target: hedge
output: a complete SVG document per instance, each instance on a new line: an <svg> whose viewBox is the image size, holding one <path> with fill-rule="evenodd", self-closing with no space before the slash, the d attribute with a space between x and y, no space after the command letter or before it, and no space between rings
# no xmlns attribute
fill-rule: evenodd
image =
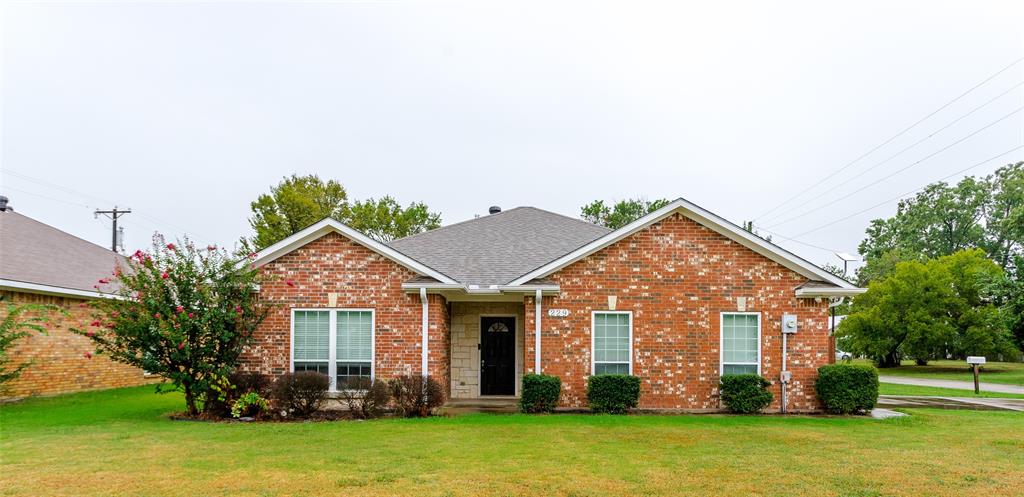
<svg viewBox="0 0 1024 497"><path fill-rule="evenodd" d="M844 364L829 364L818 369L818 377L815 386L818 397L827 412L838 414L865 413L871 410L877 402L879 385L877 369L873 366Z"/></svg>
<svg viewBox="0 0 1024 497"><path fill-rule="evenodd" d="M560 377L542 374L527 374L522 377L522 385L519 406L521 411L525 413L534 413L553 412L559 401L561 389L561 382Z"/></svg>
<svg viewBox="0 0 1024 497"><path fill-rule="evenodd" d="M770 384L767 380L756 374L739 374L735 375L725 375L721 377L721 398L723 403L730 412L745 414L759 413L771 403L773 395L767 388Z"/></svg>
<svg viewBox="0 0 1024 497"><path fill-rule="evenodd" d="M587 397L590 409L596 413L624 414L628 409L637 407L640 394L640 378L629 375L616 375L597 375L589 377L587 385Z"/></svg>

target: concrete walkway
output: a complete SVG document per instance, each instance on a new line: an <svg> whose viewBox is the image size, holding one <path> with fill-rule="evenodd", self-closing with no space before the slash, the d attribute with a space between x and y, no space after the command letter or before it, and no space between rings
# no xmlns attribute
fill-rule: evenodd
<svg viewBox="0 0 1024 497"><path fill-rule="evenodd" d="M978 398L948 397L880 395L877 404L878 408L889 409L903 407L927 407L947 409L994 410L1004 410L1024 412L1024 399Z"/></svg>
<svg viewBox="0 0 1024 497"><path fill-rule="evenodd" d="M885 383L944 388L971 390L973 391L974 385L972 381L943 380L907 377L898 376L880 375L878 381ZM1024 386L980 382L980 391L1001 393L1024 394Z"/></svg>

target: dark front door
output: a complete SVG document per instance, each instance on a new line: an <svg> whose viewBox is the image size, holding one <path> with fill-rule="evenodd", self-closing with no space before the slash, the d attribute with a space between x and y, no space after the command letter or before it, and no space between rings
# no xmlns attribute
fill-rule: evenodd
<svg viewBox="0 0 1024 497"><path fill-rule="evenodd" d="M515 389L515 317L481 317L481 395L514 395Z"/></svg>

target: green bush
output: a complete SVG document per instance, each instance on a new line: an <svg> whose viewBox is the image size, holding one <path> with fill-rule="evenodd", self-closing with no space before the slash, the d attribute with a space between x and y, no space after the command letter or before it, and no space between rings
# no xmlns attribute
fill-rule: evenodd
<svg viewBox="0 0 1024 497"><path fill-rule="evenodd" d="M640 378L629 375L596 375L589 377L587 385L587 398L591 410L596 413L624 414L628 409L637 407L640 394Z"/></svg>
<svg viewBox="0 0 1024 497"><path fill-rule="evenodd" d="M721 400L729 411L742 414L759 413L771 403L774 395L767 389L770 384L767 380L756 374L737 374L735 375L725 375L721 377Z"/></svg>
<svg viewBox="0 0 1024 497"><path fill-rule="evenodd" d="M815 385L818 397L827 412L838 414L846 414L866 412L871 410L877 402L879 384L877 371L873 366L844 364L829 364L818 369L819 375Z"/></svg>
<svg viewBox="0 0 1024 497"><path fill-rule="evenodd" d="M553 412L559 401L561 388L561 379L556 376L540 374L525 374L522 379L521 396L519 406L521 411L525 413L532 413Z"/></svg>
<svg viewBox="0 0 1024 497"><path fill-rule="evenodd" d="M272 395L275 408L280 409L291 415L302 417L309 416L321 408L327 399L330 386L330 379L327 375L313 371L300 371L293 373L286 373L277 378L273 385Z"/></svg>

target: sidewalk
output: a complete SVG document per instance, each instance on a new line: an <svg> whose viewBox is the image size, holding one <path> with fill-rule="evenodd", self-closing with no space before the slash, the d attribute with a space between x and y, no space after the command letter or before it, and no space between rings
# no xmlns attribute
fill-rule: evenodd
<svg viewBox="0 0 1024 497"><path fill-rule="evenodd" d="M946 388L968 390L974 390L974 386L973 382L967 381L944 380L917 378L899 376L879 375L879 382L885 383ZM980 382L980 390L989 392L1019 394L1024 394L1024 386Z"/></svg>
<svg viewBox="0 0 1024 497"><path fill-rule="evenodd" d="M951 397L913 396L879 395L877 407L888 409L902 407L927 407L947 409L999 410L1004 410L1024 412L1024 399L974 398Z"/></svg>

